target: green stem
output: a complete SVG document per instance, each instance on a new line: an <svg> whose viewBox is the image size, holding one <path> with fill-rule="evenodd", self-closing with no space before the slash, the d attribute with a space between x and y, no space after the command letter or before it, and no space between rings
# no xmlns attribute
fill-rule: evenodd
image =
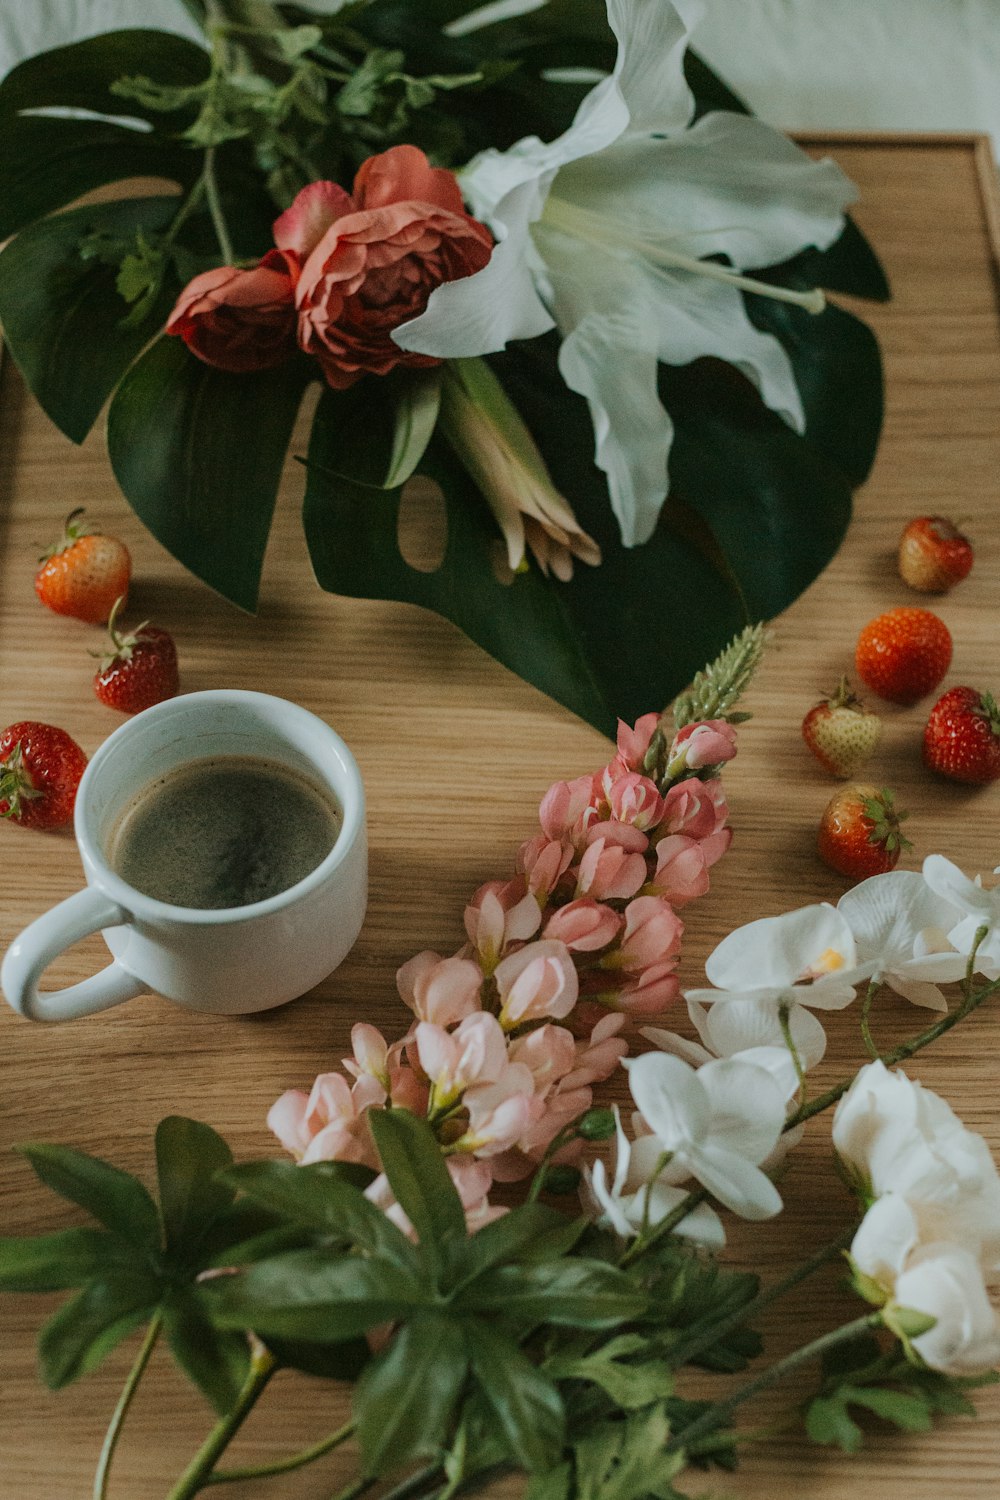
<svg viewBox="0 0 1000 1500"><path fill-rule="evenodd" d="M694 1444L688 1451L689 1456L696 1458L707 1456L714 1452L731 1448L738 1443L765 1441L788 1431L798 1421L794 1415L789 1415L783 1419L767 1425L752 1429L738 1429L720 1434L714 1434Z"/></svg>
<svg viewBox="0 0 1000 1500"><path fill-rule="evenodd" d="M438 1462L429 1465L404 1479L383 1496L381 1500L410 1500L416 1496L441 1474L441 1466ZM340 1500L340 1496L333 1499Z"/></svg>
<svg viewBox="0 0 1000 1500"><path fill-rule="evenodd" d="M882 1312L872 1312L811 1341L765 1369L731 1395L713 1405L680 1433L675 1440L668 1444L668 1450L686 1449L699 1438L724 1424L735 1409L760 1392L778 1383L801 1366L818 1358L828 1351L882 1325Z"/></svg>
<svg viewBox="0 0 1000 1500"><path fill-rule="evenodd" d="M735 1328L744 1326L775 1301L837 1256L850 1244L857 1230L857 1223L820 1249L780 1281L762 1291L744 1306L677 1349L669 1351L673 1363L677 1366L687 1363L713 1346Z"/></svg>
<svg viewBox="0 0 1000 1500"><path fill-rule="evenodd" d="M800 1107L807 1101L808 1093L808 1087L805 1068L792 1034L790 1022L790 1006L786 1003L782 1003L779 1012L779 1020L782 1036L792 1061L797 1078L800 1096Z"/></svg>
<svg viewBox="0 0 1000 1500"><path fill-rule="evenodd" d="M548 1167L556 1153L575 1136L578 1120L575 1120L559 1131L547 1148L535 1172L527 1195L526 1202L535 1202L543 1188Z"/></svg>
<svg viewBox="0 0 1000 1500"><path fill-rule="evenodd" d="M215 156L217 148L213 146L206 149L203 176L208 205L223 261L230 266L234 260L234 252L223 210L215 173Z"/></svg>
<svg viewBox="0 0 1000 1500"><path fill-rule="evenodd" d="M252 1353L249 1374L232 1409L219 1419L202 1446L169 1493L167 1500L189 1500L208 1484L215 1464L252 1409L276 1369L276 1360L266 1348L259 1344Z"/></svg>
<svg viewBox="0 0 1000 1500"><path fill-rule="evenodd" d="M108 1479L113 1458L125 1419L138 1386L158 1338L162 1324L162 1313L157 1311L150 1321L143 1341L112 1415L101 1450L93 1486L93 1500L106 1500Z"/></svg>
<svg viewBox="0 0 1000 1500"><path fill-rule="evenodd" d="M626 1249L620 1261L621 1267L626 1267L652 1246L664 1238L701 1203L709 1196L706 1189L700 1188L689 1192L686 1196L674 1209L655 1225L650 1233L644 1237L641 1233Z"/></svg>
<svg viewBox="0 0 1000 1500"><path fill-rule="evenodd" d="M377 1482L374 1478L367 1478L359 1477L346 1485L333 1496L331 1500L353 1500L362 1495Z"/></svg>
<svg viewBox="0 0 1000 1500"><path fill-rule="evenodd" d="M325 1455L351 1437L355 1429L355 1424L350 1422L317 1443L284 1459L267 1464L213 1471L205 1481L206 1485L215 1485L271 1476L286 1473L305 1466Z"/></svg>
<svg viewBox="0 0 1000 1500"><path fill-rule="evenodd" d="M861 1015L861 1030L863 1041L871 1059L876 1060L881 1056L871 1033L869 1019L872 1003L881 986L881 980L876 976L870 981L863 1001Z"/></svg>
<svg viewBox="0 0 1000 1500"><path fill-rule="evenodd" d="M166 249L172 245L182 227L203 197L206 185L204 173L197 179L175 215L163 239L163 248Z"/></svg>
<svg viewBox="0 0 1000 1500"><path fill-rule="evenodd" d="M1000 989L1000 979L990 983L977 992L969 991L966 1000L954 1011L943 1017L933 1025L895 1048L877 1055L886 1066L891 1066L908 1059L957 1025ZM837 1103L855 1081L852 1075L798 1109L789 1118L784 1127L786 1131Z"/></svg>

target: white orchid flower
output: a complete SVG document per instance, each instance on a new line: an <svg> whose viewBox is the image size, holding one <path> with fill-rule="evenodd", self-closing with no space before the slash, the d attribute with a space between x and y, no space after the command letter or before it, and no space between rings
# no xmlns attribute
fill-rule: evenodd
<svg viewBox="0 0 1000 1500"><path fill-rule="evenodd" d="M489 225L499 242L488 264L478 274L435 288L424 313L392 334L400 347L444 358L485 354L557 327L563 339L558 363L565 382L588 401L595 431L597 464L607 476L611 501L626 547L649 540L666 496L673 426L657 395L657 363L685 364L704 356L721 357L754 381L764 401L798 432L804 429L804 411L790 361L778 340L754 328L740 293L747 290L821 311L823 295L769 286L741 274L741 268L777 265L810 245L825 250L842 231L844 211L857 191L832 160L815 162L778 132L758 120L734 113L712 112L691 126L695 103L682 69L690 32L701 13L701 0L607 0L609 22L619 44L615 68L586 95L571 126L552 143L527 136L506 151L484 150L459 176L470 210Z"/></svg>
<svg viewBox="0 0 1000 1500"><path fill-rule="evenodd" d="M678 1206L687 1195L684 1189L668 1184L660 1176L652 1181L643 1176L623 1127L618 1107L614 1106L616 1129L614 1169L610 1182L604 1161L600 1158L584 1172L585 1201L622 1238L636 1237L644 1224L655 1226ZM719 1216L709 1205L700 1204L679 1222L673 1232L708 1249L717 1250L725 1246L725 1233Z"/></svg>
<svg viewBox="0 0 1000 1500"><path fill-rule="evenodd" d="M706 974L715 988L686 990L689 1012L705 1044L718 1054L730 1056L756 1046L792 1045L803 1071L821 1060L827 1043L824 1028L811 1011L843 1009L855 998L856 985L871 973L871 964L859 964L854 939L845 916L825 902L739 927L719 944L706 962Z"/></svg>
<svg viewBox="0 0 1000 1500"><path fill-rule="evenodd" d="M837 909L846 918L856 942L858 961L874 963L873 978L880 979L911 1003L934 1010L947 1011L947 1003L939 986L963 978L967 958L957 951L946 934L960 922L962 910L931 889L920 873L896 871L868 878L847 892L839 901Z"/></svg>
<svg viewBox="0 0 1000 1500"><path fill-rule="evenodd" d="M782 1207L779 1193L758 1165L773 1152L783 1129L786 1111L781 1088L765 1069L737 1060L715 1060L696 1070L677 1057L651 1052L625 1061L632 1095L650 1135L638 1137L631 1149L636 1169L647 1182L655 1178L672 1185L691 1177L701 1183L717 1200L742 1217L755 1220L773 1217Z"/></svg>
<svg viewBox="0 0 1000 1500"><path fill-rule="evenodd" d="M977 972L990 980L1000 978L1000 883L988 889L982 883L982 875L970 880L958 867L941 855L930 855L924 860L922 874L931 890L959 909L960 919L947 934L948 940L959 953L968 956L974 947L977 932L983 927L988 930L978 949L975 967ZM1000 868L993 873L1000 874Z"/></svg>
<svg viewBox="0 0 1000 1500"><path fill-rule="evenodd" d="M658 1050L677 1057L696 1068L723 1057L761 1067L772 1076L782 1091L786 1104L793 1099L800 1086L799 1075L778 1028L774 1044L756 1045L746 1049L717 1053L678 1034L654 1027L640 1028L640 1034L654 1045Z"/></svg>

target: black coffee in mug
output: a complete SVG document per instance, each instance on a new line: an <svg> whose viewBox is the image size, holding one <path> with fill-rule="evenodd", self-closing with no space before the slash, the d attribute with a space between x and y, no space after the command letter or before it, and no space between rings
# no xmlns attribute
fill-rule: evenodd
<svg viewBox="0 0 1000 1500"><path fill-rule="evenodd" d="M295 885L319 865L332 850L341 829L341 815L330 794L302 774L272 759L250 756L221 756L191 761L148 783L130 802L112 832L107 849L109 864L125 882L147 896L181 908L228 909L263 901Z"/></svg>

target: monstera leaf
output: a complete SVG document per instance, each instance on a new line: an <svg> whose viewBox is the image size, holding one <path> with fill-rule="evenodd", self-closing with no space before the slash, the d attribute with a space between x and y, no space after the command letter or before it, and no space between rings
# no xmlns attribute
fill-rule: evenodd
<svg viewBox="0 0 1000 1500"><path fill-rule="evenodd" d="M781 612L820 572L836 551L850 518L852 491L870 469L882 420L879 350L867 326L836 306L813 318L798 308L748 294L748 316L782 343L793 365L807 420L802 436L785 427L734 368L709 360L662 370L661 394L675 424L670 497L651 541L628 551L620 543L603 476L594 465L590 415L558 375L555 340L536 340L489 361L530 428L556 482L604 553L600 568L578 567L570 583L543 577L534 566L513 577L497 563L501 539L485 501L437 432L438 384L433 372L403 372L321 395L308 448L304 524L320 586L344 595L402 601L436 611L499 661L604 731L665 702L746 623ZM317 367L301 356L276 370L241 376L206 367L175 340L157 337L185 279L220 260L215 212L229 217L235 256L250 259L267 249L274 210L265 150L236 134L214 147L215 203L202 181L204 154L185 133L198 111L192 98L210 75L206 50L166 33L137 29L110 33L29 59L0 83L0 122L7 146L0 164L0 237L15 235L0 255L0 317L11 352L39 402L68 437L81 442L109 396L108 443L114 473L136 513L167 548L205 582L245 609L254 609L276 494L299 401ZM373 0L349 11L354 46L401 49L414 72L463 74L484 68L482 87L441 91L428 119L459 162L489 143L503 149L525 133L550 138L567 128L589 83L553 80L550 68L608 69L615 59L603 0L557 0L474 33L449 28L471 8L467 0ZM760 273L764 280L873 298L889 295L876 255L850 222L836 245ZM405 483L413 476L441 486L447 534L439 566L412 567L399 548L399 518ZM139 174L163 180L162 194L54 212L95 187ZM745 107L691 54L686 69L701 112ZM321 119L302 124L320 160L339 160L338 124ZM139 74L181 102L162 111L142 87L117 88L118 79ZM284 15L308 33L313 13L289 4ZM262 99L275 77L273 58L261 70Z"/></svg>

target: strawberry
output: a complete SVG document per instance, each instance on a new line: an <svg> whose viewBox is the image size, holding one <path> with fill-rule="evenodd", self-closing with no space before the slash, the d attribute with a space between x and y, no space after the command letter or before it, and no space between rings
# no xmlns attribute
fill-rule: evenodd
<svg viewBox="0 0 1000 1500"><path fill-rule="evenodd" d="M837 792L824 810L819 827L818 852L826 864L854 881L892 870L897 863L902 849L913 847L900 833L900 824L908 814L896 809L892 792L869 784L853 783Z"/></svg>
<svg viewBox="0 0 1000 1500"><path fill-rule="evenodd" d="M924 734L923 759L929 768L952 779L973 784L983 784L1000 779L1000 711L993 696L963 685L948 690L932 708Z"/></svg>
<svg viewBox="0 0 1000 1500"><path fill-rule="evenodd" d="M78 786L87 763L87 757L77 743L61 728L35 721L20 721L0 732L0 815L24 826L42 829L59 826L71 820Z"/></svg>
<svg viewBox="0 0 1000 1500"><path fill-rule="evenodd" d="M876 714L866 709L851 689L847 677L842 675L837 691L810 709L802 723L802 733L806 744L824 768L834 776L846 779L853 775L870 756L878 744L881 732L881 722Z"/></svg>
<svg viewBox="0 0 1000 1500"><path fill-rule="evenodd" d="M35 579L35 590L40 600L54 612L94 623L105 623L117 598L127 596L131 572L131 557L123 543L111 537L86 531L81 524L83 509L76 509L67 519L63 536L43 557Z"/></svg>
<svg viewBox="0 0 1000 1500"><path fill-rule="evenodd" d="M921 592L945 592L967 576L972 567L974 555L971 543L946 517L926 516L912 520L905 528L900 539L898 564L901 577L911 587Z"/></svg>
<svg viewBox="0 0 1000 1500"><path fill-rule="evenodd" d="M134 714L176 694L179 686L177 655L173 639L168 632L145 622L129 635L120 634L117 627L117 618L124 600L120 597L112 608L107 627L112 649L101 657L100 667L94 679L95 693L105 705L125 713Z"/></svg>
<svg viewBox="0 0 1000 1500"><path fill-rule="evenodd" d="M866 686L884 698L900 704L911 704L935 689L948 671L952 655L952 640L948 629L939 618L928 610L912 607L899 607L882 614L863 628L858 637L855 659L857 672Z"/></svg>

